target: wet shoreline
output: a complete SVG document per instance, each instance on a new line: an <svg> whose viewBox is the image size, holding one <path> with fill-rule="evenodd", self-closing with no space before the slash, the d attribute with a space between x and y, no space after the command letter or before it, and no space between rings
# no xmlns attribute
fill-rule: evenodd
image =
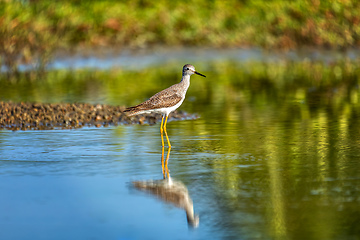
<svg viewBox="0 0 360 240"><path fill-rule="evenodd" d="M24 103L4 102L0 101L0 130L6 129L9 130L39 130L62 129L69 129L80 128L85 126L92 127L92 126L99 127L115 126L121 124L148 124L152 125L161 120L161 115L157 114L145 114L129 117L122 112L126 108L122 106L114 106L102 104L72 103ZM195 119L198 116L179 111L175 111L169 115L169 120Z"/></svg>

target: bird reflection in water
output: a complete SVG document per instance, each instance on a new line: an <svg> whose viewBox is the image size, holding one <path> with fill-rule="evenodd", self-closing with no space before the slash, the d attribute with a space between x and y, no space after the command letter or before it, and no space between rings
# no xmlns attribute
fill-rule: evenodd
<svg viewBox="0 0 360 240"><path fill-rule="evenodd" d="M139 190L144 191L156 196L160 199L167 203L170 203L176 206L185 210L189 226L196 228L199 224L199 216L194 213L194 209L192 200L190 197L187 187L180 181L171 178L169 172L168 166L167 166L170 154L171 147L168 149L167 156L164 162L164 145L162 148L162 156L161 160L162 166L163 179L159 180L137 181L133 181L132 183L135 188Z"/></svg>

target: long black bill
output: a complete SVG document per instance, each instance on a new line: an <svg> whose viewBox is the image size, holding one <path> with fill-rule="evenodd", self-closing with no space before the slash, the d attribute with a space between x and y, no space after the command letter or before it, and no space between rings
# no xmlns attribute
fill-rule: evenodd
<svg viewBox="0 0 360 240"><path fill-rule="evenodd" d="M196 71L194 73L201 76L206 77L206 76Z"/></svg>

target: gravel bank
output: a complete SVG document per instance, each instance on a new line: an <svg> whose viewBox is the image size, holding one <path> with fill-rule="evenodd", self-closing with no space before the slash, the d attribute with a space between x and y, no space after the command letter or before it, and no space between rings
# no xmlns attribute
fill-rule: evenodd
<svg viewBox="0 0 360 240"><path fill-rule="evenodd" d="M157 114L145 114L136 116L128 117L122 112L126 107L113 106L101 104L71 103L42 104L38 103L26 103L0 102L0 129L17 130L44 130L57 128L66 129L78 128L86 126L105 127L110 125L127 124L148 124L152 125L161 120L161 115ZM193 119L197 118L197 116L184 113L185 112L175 111L169 115L169 120Z"/></svg>

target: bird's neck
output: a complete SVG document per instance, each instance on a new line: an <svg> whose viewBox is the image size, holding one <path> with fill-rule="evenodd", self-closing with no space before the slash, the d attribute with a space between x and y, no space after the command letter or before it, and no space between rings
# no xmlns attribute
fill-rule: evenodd
<svg viewBox="0 0 360 240"><path fill-rule="evenodd" d="M184 75L183 74L182 79L180 83L183 87L185 90L186 91L190 85L190 75Z"/></svg>

